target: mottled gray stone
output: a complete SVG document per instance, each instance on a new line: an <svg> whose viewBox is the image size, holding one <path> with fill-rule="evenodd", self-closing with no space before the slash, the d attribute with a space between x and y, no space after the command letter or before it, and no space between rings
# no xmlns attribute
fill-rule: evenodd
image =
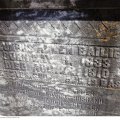
<svg viewBox="0 0 120 120"><path fill-rule="evenodd" d="M1 0L0 3L1 3L0 7L3 8L46 8L44 9L51 8L58 8L56 9L61 8L66 8L76 6L75 1L77 0Z"/></svg>
<svg viewBox="0 0 120 120"><path fill-rule="evenodd" d="M5 21L1 21L0 24L0 115L9 116L22 116L26 115L29 116L36 115L40 116L49 115L75 116L88 115L120 115L120 100L119 102L120 94L120 59L120 44L119 37L120 22L112 22L90 21Z"/></svg>

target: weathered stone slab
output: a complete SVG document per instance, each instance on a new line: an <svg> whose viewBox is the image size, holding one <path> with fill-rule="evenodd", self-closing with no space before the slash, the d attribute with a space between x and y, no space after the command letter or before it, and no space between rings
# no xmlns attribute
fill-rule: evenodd
<svg viewBox="0 0 120 120"><path fill-rule="evenodd" d="M120 51L119 30L120 22L96 21L29 21L24 20L22 21L0 21L0 115L8 116L39 115L60 115L64 116L69 115L75 116L88 115L120 115L120 100L119 102L120 94Z"/></svg>

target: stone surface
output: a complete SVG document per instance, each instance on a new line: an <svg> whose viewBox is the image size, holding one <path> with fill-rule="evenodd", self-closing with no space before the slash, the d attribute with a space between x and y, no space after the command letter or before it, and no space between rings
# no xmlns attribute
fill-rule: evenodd
<svg viewBox="0 0 120 120"><path fill-rule="evenodd" d="M110 9L117 8L119 9L120 8L120 4L119 0L102 0L98 1L94 0L0 0L0 8L29 8L29 9L33 8L48 9L56 9L71 8L77 8L79 9L83 8L87 9L85 8L90 9L94 9L98 8L96 9L106 8Z"/></svg>
<svg viewBox="0 0 120 120"><path fill-rule="evenodd" d="M27 21L0 21L0 115L9 116L29 116L36 115L41 116L50 115L56 116L60 115L62 116L101 115L120 115L120 70L120 42L119 40L120 22L94 21Z"/></svg>
<svg viewBox="0 0 120 120"><path fill-rule="evenodd" d="M13 1L9 0L1 0L1 2L0 3L1 3L0 7L3 8L46 8L44 9L51 8L58 8L56 9L60 8L64 8L69 7L71 6L71 7L75 5L75 0L11 0Z"/></svg>

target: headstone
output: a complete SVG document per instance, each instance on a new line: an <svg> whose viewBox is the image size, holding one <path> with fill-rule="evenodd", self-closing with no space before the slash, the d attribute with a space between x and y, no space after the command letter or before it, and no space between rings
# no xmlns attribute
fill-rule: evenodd
<svg viewBox="0 0 120 120"><path fill-rule="evenodd" d="M6 4L4 0L4 5L0 13L0 33L0 115L7 116L49 116L95 116L120 115L120 66L120 37L119 33L120 29L120 22L115 18L113 13L117 13L116 10L108 15L106 11L110 10L104 10L102 19L97 18L98 14L92 10L82 10L78 7L75 10L68 11L62 8L70 6L74 7L78 1L56 1L54 0L50 2L48 0L37 2L32 1L27 4L26 1L21 0L19 4L17 0L10 1ZM40 7L39 5L47 8L48 7L54 8L57 3L61 10L33 10L29 7L33 4L32 8ZM30 8L30 10L17 10L20 8ZM7 5L10 4L9 9L5 10ZM81 5L85 3L81 1ZM109 17L109 15L113 15L113 17ZM93 5L87 4L91 7ZM110 21L114 19L117 21Z"/></svg>

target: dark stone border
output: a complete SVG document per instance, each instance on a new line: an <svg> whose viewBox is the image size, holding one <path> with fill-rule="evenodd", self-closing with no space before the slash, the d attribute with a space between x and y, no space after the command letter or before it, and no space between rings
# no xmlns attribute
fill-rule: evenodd
<svg viewBox="0 0 120 120"><path fill-rule="evenodd" d="M82 9L78 10L66 9L62 10L58 9L41 9L43 10L37 9L12 9L2 10L1 8L0 13L0 20L6 20L4 21L8 20L7 21L11 20L15 21L13 20L39 20L37 21L42 20L50 20L48 21L53 20L91 20L100 21L100 20L104 21L108 20L106 21L119 21L120 19L120 9Z"/></svg>

